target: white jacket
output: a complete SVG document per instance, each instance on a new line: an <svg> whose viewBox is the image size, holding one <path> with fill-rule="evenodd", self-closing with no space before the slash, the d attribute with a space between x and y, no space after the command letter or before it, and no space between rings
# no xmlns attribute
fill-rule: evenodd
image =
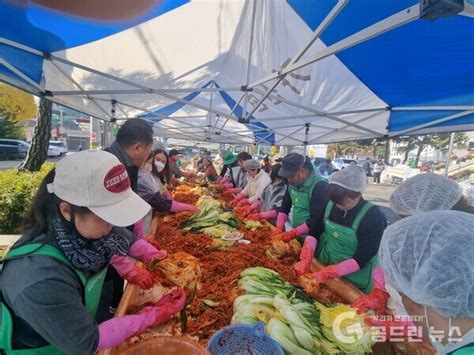
<svg viewBox="0 0 474 355"><path fill-rule="evenodd" d="M251 177L247 174L247 184L241 193L248 199L250 204L258 200L262 193L265 188L271 183L271 179L269 175L262 169L255 177Z"/></svg>

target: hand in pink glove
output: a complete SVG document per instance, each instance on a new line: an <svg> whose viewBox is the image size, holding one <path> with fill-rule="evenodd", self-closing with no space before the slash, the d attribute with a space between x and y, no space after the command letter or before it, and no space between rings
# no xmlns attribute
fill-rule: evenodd
<svg viewBox="0 0 474 355"><path fill-rule="evenodd" d="M142 332L149 327L166 323L177 313L185 307L186 295L183 289L177 289L165 295L153 306L149 306L144 308L136 314L113 318L99 325L99 343L96 352L119 345L129 338Z"/></svg>
<svg viewBox="0 0 474 355"><path fill-rule="evenodd" d="M317 243L317 239L312 236L306 236L303 247L300 254L300 261L294 264L294 267L298 275L302 275L310 271L310 266L316 249Z"/></svg>
<svg viewBox="0 0 474 355"><path fill-rule="evenodd" d="M295 228L288 232L282 233L280 237L284 240L282 241L288 242L297 237L309 232L309 227L305 224L307 223L304 223L299 226Z"/></svg>
<svg viewBox="0 0 474 355"><path fill-rule="evenodd" d="M241 200L245 198L246 197L242 194L238 194L235 199L229 202L229 205L232 207L236 207Z"/></svg>
<svg viewBox="0 0 474 355"><path fill-rule="evenodd" d="M370 310L374 310L377 314L381 315L386 313L387 305L388 300L389 296L387 292L383 290L376 287L373 287L370 293L359 297L353 302L352 307L357 308L359 312L366 312Z"/></svg>
<svg viewBox="0 0 474 355"><path fill-rule="evenodd" d="M313 274L319 283L324 283L330 279L342 277L353 273L361 269L358 264L354 259L349 259L340 263L333 265L328 266L319 271Z"/></svg>
<svg viewBox="0 0 474 355"><path fill-rule="evenodd" d="M199 212L199 208L195 207L195 206L183 203L175 202L177 201L172 201L170 212L181 212L186 211L195 212Z"/></svg>
<svg viewBox="0 0 474 355"><path fill-rule="evenodd" d="M280 239L281 239L285 242L288 242L294 239L298 236L296 229L294 229L292 230L287 232L283 232L279 235L275 236Z"/></svg>
<svg viewBox="0 0 474 355"><path fill-rule="evenodd" d="M124 277L130 283L138 285L140 288L145 289L149 289L153 287L154 283L153 279L150 272L147 270L139 267L135 267L134 269L127 273Z"/></svg>
<svg viewBox="0 0 474 355"><path fill-rule="evenodd" d="M259 213L251 214L246 218L253 220L265 220L275 218L277 217L277 211L275 210L270 210L268 211L261 212Z"/></svg>
<svg viewBox="0 0 474 355"><path fill-rule="evenodd" d="M245 198L241 199L241 200L237 202L236 207L247 205L249 205L249 200L246 198Z"/></svg>
<svg viewBox="0 0 474 355"><path fill-rule="evenodd" d="M248 208L250 212L249 213L254 211L261 207L261 202L262 201L258 200L254 202L248 207L250 208Z"/></svg>
<svg viewBox="0 0 474 355"><path fill-rule="evenodd" d="M279 214L278 212L276 224L276 228L283 231L285 230L285 224L288 218L288 215L285 213L280 212Z"/></svg>
<svg viewBox="0 0 474 355"><path fill-rule="evenodd" d="M237 187L235 188L230 188L225 191L232 194L236 194L240 193L243 189L241 187Z"/></svg>
<svg viewBox="0 0 474 355"><path fill-rule="evenodd" d="M167 256L167 252L163 250L159 250L154 246L145 240L141 239L132 244L128 255L132 257L145 263L149 263L153 259L155 258L159 260L165 259Z"/></svg>

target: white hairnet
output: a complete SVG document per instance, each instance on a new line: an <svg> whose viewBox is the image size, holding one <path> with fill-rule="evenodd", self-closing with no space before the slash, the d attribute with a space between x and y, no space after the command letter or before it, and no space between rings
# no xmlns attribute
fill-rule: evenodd
<svg viewBox="0 0 474 355"><path fill-rule="evenodd" d="M456 182L438 174L430 173L416 175L408 179L394 191L390 198L390 207L398 214L404 216L412 215L416 213L437 210L449 210L459 201L462 195L462 189Z"/></svg>
<svg viewBox="0 0 474 355"><path fill-rule="evenodd" d="M405 295L418 304L432 308L443 316L468 317L474 317L474 216L467 213L455 211L433 211L414 215L396 222L385 230L379 250L380 263L385 275L387 283Z"/></svg>
<svg viewBox="0 0 474 355"><path fill-rule="evenodd" d="M357 165L350 165L340 171L334 173L329 176L328 181L331 184L335 184L351 191L360 192L364 191L367 186L367 179L365 171L363 168Z"/></svg>

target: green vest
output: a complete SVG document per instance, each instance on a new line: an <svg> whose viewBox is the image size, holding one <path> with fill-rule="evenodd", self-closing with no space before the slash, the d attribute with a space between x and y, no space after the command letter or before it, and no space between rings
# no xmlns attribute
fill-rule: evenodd
<svg viewBox="0 0 474 355"><path fill-rule="evenodd" d="M329 201L325 211L324 220L324 231L321 236L317 251L317 258L325 265L330 265L337 264L345 260L350 259L355 255L358 246L357 231L361 221L367 212L373 205L368 202L360 210L351 227L346 227L333 222L329 219L334 203ZM345 276L344 278L352 283L364 293L369 293L372 288L372 273L379 261L376 254L363 268L356 272Z"/></svg>
<svg viewBox="0 0 474 355"><path fill-rule="evenodd" d="M319 182L326 181L322 177L318 176L312 172L305 181L303 185L299 187L289 185L288 189L290 196L292 204L292 226L296 227L304 223L310 216L310 204L312 193L314 188Z"/></svg>
<svg viewBox="0 0 474 355"><path fill-rule="evenodd" d="M27 244L11 250L5 257L3 261L6 261L24 256L39 255L47 256L57 260L70 267L74 270L84 287L84 294L85 306L89 314L94 318L99 304L103 283L105 278L107 267L101 271L88 278L80 271L76 269L63 253L57 248L53 246L45 244L34 243L32 244ZM7 354L20 354L49 355L64 354L62 351L51 345L44 346L39 348L25 349L20 349L16 350L12 349L12 338L13 324L12 317L9 310L3 302L0 303L1 315L0 348Z"/></svg>

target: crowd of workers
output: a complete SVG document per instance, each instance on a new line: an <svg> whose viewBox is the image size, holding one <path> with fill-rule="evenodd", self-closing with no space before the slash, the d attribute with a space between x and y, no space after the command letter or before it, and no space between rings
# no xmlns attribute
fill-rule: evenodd
<svg viewBox="0 0 474 355"><path fill-rule="evenodd" d="M84 151L65 157L45 178L34 200L25 232L4 260L0 283L2 295L2 332L9 335L2 349L72 353L91 353L115 346L150 326L165 322L185 305L184 290L178 290L163 297L156 305L147 307L133 315L112 318L123 291L123 279L147 289L153 281L145 269L136 268L129 257L146 262L167 257L166 251L157 249L142 238L151 211L167 212L196 211L196 206L175 202L168 191L176 178L192 179L199 175L236 196L230 203L249 219L270 221L277 227L273 237L288 242L297 238L303 245L299 261L294 266L298 274L320 284L342 276L364 293L353 305L359 309L377 311L385 307L390 299L398 315L422 315L422 336L441 353L473 351L474 327L474 245L473 241L474 218L456 182L432 173L421 174L409 179L394 192L390 199L391 207L402 219L387 227L386 217L379 207L364 199L362 194L367 187L366 169L355 164L329 174L327 180L318 174L309 158L292 152L273 165L268 158L262 164L246 152L222 152L223 166L219 175L208 155L201 157L194 172L181 168L179 151L154 145L152 128L144 121L132 118L121 127L113 144L105 151ZM462 342L438 341L429 336L431 327L444 330L457 326L463 334ZM308 271L313 256L327 266L314 274ZM414 324L409 320L400 324L409 326Z"/></svg>

